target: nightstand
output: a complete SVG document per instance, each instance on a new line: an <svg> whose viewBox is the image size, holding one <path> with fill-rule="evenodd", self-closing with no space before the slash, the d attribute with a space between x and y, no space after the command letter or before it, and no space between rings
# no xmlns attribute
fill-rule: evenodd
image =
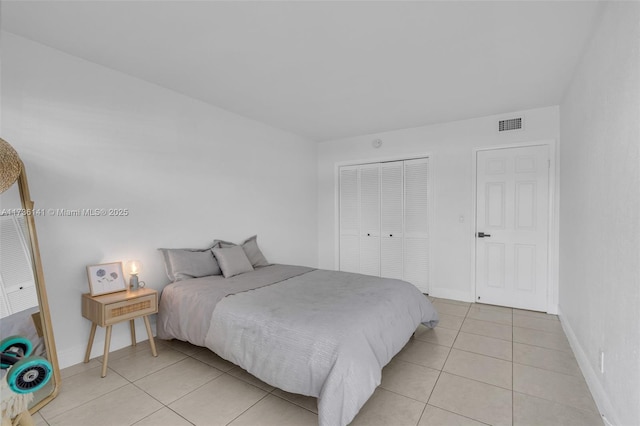
<svg viewBox="0 0 640 426"><path fill-rule="evenodd" d="M132 346L136 346L135 327L134 320L139 317L143 318L147 332L153 357L157 357L157 352L148 317L147 316L158 312L158 293L155 289L141 288L134 291L125 291L92 297L89 293L82 295L82 316L92 321L92 325L84 361L88 364L97 326L106 327L106 332L104 350L104 357L101 377L106 377L108 358L111 337L112 325L126 320L130 320L130 327Z"/></svg>

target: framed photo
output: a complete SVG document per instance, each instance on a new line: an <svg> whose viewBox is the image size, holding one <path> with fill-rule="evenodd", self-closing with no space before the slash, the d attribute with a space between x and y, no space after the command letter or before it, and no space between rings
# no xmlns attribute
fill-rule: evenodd
<svg viewBox="0 0 640 426"><path fill-rule="evenodd" d="M87 266L87 272L91 296L93 296L127 290L125 279L124 281L123 267L121 262L115 262L103 264Z"/></svg>

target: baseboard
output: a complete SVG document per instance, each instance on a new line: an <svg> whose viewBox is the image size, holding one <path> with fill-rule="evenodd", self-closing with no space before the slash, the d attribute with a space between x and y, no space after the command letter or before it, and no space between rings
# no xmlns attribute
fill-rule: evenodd
<svg viewBox="0 0 640 426"><path fill-rule="evenodd" d="M580 368L589 388L599 411L606 426L620 425L612 405L599 379L598 374L593 368L587 356L570 325L563 315L559 306L558 309L558 314L561 323Z"/></svg>
<svg viewBox="0 0 640 426"><path fill-rule="evenodd" d="M475 302L472 294L468 292L443 288L439 288L431 288L429 294L430 296L438 298L442 298L456 300L466 302Z"/></svg>

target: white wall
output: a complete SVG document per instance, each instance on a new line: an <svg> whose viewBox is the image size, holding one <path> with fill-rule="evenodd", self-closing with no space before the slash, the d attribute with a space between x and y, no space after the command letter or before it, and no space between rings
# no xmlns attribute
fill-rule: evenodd
<svg viewBox="0 0 640 426"><path fill-rule="evenodd" d="M472 181L474 148L531 142L557 140L559 130L557 106L504 114L442 124L394 131L373 135L366 135L321 143L318 149L319 162L318 167L319 181L318 186L319 226L318 230L319 250L319 267L332 269L337 267L335 262L336 248L335 186L336 182L336 164L351 162L408 157L429 153L432 182L434 208L431 224L431 277L430 295L469 301L473 301L472 258L475 243L474 234L473 188ZM524 130L497 134L497 119L514 117L524 113L525 123ZM384 142L379 149L372 148L371 142L378 137Z"/></svg>
<svg viewBox="0 0 640 426"><path fill-rule="evenodd" d="M37 217L36 222L60 362L63 367L81 361L89 333L89 322L80 316L80 296L88 290L85 265L136 258L144 262L141 277L149 286L160 290L167 282L157 247L206 247L216 238L238 242L255 233L268 261L315 266L317 262L317 228L316 143L244 118L131 77L79 59L10 34L2 33L2 137L14 146L26 164L32 196L38 208L128 208L128 217ZM126 323L114 327L113 348L130 344ZM102 329L94 346L94 356L101 352ZM147 338L140 323L138 337Z"/></svg>
<svg viewBox="0 0 640 426"><path fill-rule="evenodd" d="M602 17L560 108L561 129L560 284L560 311L562 320L579 362L600 409L613 425L640 425L640 66L640 4L636 2L607 2ZM605 352L605 373L600 373L600 350Z"/></svg>

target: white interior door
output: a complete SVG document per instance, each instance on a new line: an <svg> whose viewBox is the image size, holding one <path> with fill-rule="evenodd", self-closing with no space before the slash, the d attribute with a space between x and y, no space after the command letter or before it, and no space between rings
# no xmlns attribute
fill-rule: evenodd
<svg viewBox="0 0 640 426"><path fill-rule="evenodd" d="M404 279L413 284L424 293L429 293L429 225L428 221L429 215L429 167L428 158L404 161L404 245L403 249Z"/></svg>
<svg viewBox="0 0 640 426"><path fill-rule="evenodd" d="M478 302L541 311L547 311L548 273L549 152L547 145L478 151L477 155L476 220L476 297Z"/></svg>
<svg viewBox="0 0 640 426"><path fill-rule="evenodd" d="M359 272L360 264L359 211L358 171L357 166L340 168L339 181L339 226L340 237L339 257L340 261L339 270L349 272Z"/></svg>
<svg viewBox="0 0 640 426"><path fill-rule="evenodd" d="M380 238L381 250L380 275L386 278L403 279L403 165L403 161L382 163L380 167L381 203L381 215Z"/></svg>
<svg viewBox="0 0 640 426"><path fill-rule="evenodd" d="M380 168L379 164L361 165L358 170L359 179L360 195L359 209L360 211L360 267L359 272L363 274L376 276L380 276Z"/></svg>

